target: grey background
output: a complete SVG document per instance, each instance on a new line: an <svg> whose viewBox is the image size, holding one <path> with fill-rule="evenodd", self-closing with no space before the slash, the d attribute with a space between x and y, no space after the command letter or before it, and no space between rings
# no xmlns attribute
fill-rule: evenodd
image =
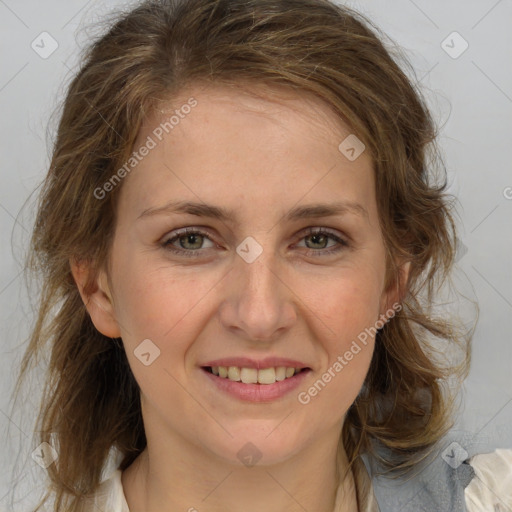
<svg viewBox="0 0 512 512"><path fill-rule="evenodd" d="M461 248L457 281L465 295L480 304L480 315L474 338L472 368L461 398L462 411L456 428L476 433L484 440L481 448L512 447L512 343L509 324L512 312L512 146L511 142L512 126L512 0L449 1L443 0L368 0L345 3L366 14L403 49L410 60L436 119L442 127L440 141L451 184L449 190L459 198ZM21 264L30 231L33 208L20 209L46 172L51 148L46 145L47 130L54 126L49 121L76 66L79 50L96 30L83 28L102 18L112 7L128 5L127 2L74 0L45 2L0 0L0 103L2 114L1 132L0 243L0 323L2 356L0 361L0 433L4 442L0 443L0 510L10 510L8 491L13 488L12 473L19 484L15 494L19 502L13 510L25 510L41 493L45 471L32 460L31 453L37 446L31 430L35 417L42 372L34 372L33 387L23 400L23 411L11 411L10 399L15 377L33 317L21 272ZM58 48L45 60L32 49L31 44L45 30L57 41ZM455 30L470 45L457 59L447 54L441 44ZM462 50L463 39L451 36L447 41L452 53Z"/></svg>

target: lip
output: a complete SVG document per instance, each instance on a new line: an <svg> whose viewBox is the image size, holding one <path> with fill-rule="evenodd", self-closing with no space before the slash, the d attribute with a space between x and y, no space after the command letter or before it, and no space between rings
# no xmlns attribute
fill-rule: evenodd
<svg viewBox="0 0 512 512"><path fill-rule="evenodd" d="M275 357L267 357L261 360L257 360L246 357L231 357L227 358L222 358L210 361L199 365L205 367L223 366L227 367L231 366L261 369L273 367L290 367L302 369L309 368L307 365L297 360L287 358Z"/></svg>
<svg viewBox="0 0 512 512"><path fill-rule="evenodd" d="M273 384L245 384L241 382L232 381L228 378L223 378L215 375L204 368L200 368L201 373L220 391L238 399L251 402L269 402L283 397L301 385L311 372L312 370L308 368L298 373L292 377L284 379L283 381L278 381Z"/></svg>

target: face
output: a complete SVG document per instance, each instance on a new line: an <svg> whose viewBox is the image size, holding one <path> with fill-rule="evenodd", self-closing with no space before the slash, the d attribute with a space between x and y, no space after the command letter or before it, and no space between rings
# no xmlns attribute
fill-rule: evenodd
<svg viewBox="0 0 512 512"><path fill-rule="evenodd" d="M133 374L140 385L145 428L162 443L172 438L221 459L240 464L239 450L251 442L263 456L261 463L275 463L286 459L326 435L339 435L346 411L358 395L368 370L374 347L373 335L360 336L376 323L395 300L385 285L385 251L378 219L372 161L365 152L352 162L337 147L351 133L322 102L305 96L281 91L277 102L219 86L192 89L172 103L172 111L148 117L133 148L153 146L122 181L108 276L98 281L104 290L102 307L89 311L97 328L109 336L121 336ZM293 377L272 384L232 382L210 373L204 366L241 366L245 380L258 376L257 366L308 368ZM168 134L160 127L176 110L180 110ZM199 203L196 207L175 211L173 203ZM259 377L273 379L272 370L259 373ZM236 367L229 375L238 379Z"/></svg>

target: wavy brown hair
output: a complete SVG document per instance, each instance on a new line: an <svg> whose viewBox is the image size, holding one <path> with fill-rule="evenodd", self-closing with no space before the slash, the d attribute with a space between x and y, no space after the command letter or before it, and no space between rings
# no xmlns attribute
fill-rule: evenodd
<svg viewBox="0 0 512 512"><path fill-rule="evenodd" d="M264 84L309 93L322 100L362 140L373 161L379 217L387 251L388 283L400 283L398 261L410 261L409 278L403 289L402 308L377 334L374 355L364 385L346 416L341 439L351 464L363 452L377 457L389 468L408 468L423 458L452 426L453 400L444 383L450 376L466 377L469 365L470 336L459 332L450 318L432 314L437 292L449 276L455 253L455 227L452 198L446 194L446 177L436 145L437 129L421 92L404 70L409 65L397 48L386 47L385 36L363 15L325 0L150 0L115 18L105 33L90 45L65 97L48 173L42 185L27 267L42 281L38 312L16 385L16 394L34 359L48 349L49 357L45 388L37 420L40 441L54 445L59 453L58 461L47 468L51 483L37 511L53 492L56 512L81 510L83 496L93 493L100 481L102 469L112 446L123 452L121 469L125 470L146 447L140 404L139 387L131 372L121 340L107 338L94 328L71 274L70 259L88 261L97 270L106 264L116 220L116 203L122 183L103 200L97 200L93 191L104 184L129 157L142 122L153 109L195 83L236 84ZM462 346L462 359L455 364L443 363L433 340L441 340L445 347ZM387 456L377 452L376 445L387 448Z"/></svg>

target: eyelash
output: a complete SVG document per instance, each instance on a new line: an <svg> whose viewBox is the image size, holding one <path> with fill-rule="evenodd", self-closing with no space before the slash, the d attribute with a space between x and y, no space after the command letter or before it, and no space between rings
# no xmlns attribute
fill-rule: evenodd
<svg viewBox="0 0 512 512"><path fill-rule="evenodd" d="M181 255L188 257L197 257L201 256L201 249L192 250L188 250L172 248L170 246L173 242L187 235L200 235L206 237L213 242L205 231L195 228L185 228L174 236L161 243L162 247L174 254ZM327 256L339 252L345 248L349 247L349 243L325 228L312 228L311 226L301 240L309 235L315 235L319 234L326 235L334 241L338 242L339 246L333 249L329 249L319 250L309 249L308 256Z"/></svg>

